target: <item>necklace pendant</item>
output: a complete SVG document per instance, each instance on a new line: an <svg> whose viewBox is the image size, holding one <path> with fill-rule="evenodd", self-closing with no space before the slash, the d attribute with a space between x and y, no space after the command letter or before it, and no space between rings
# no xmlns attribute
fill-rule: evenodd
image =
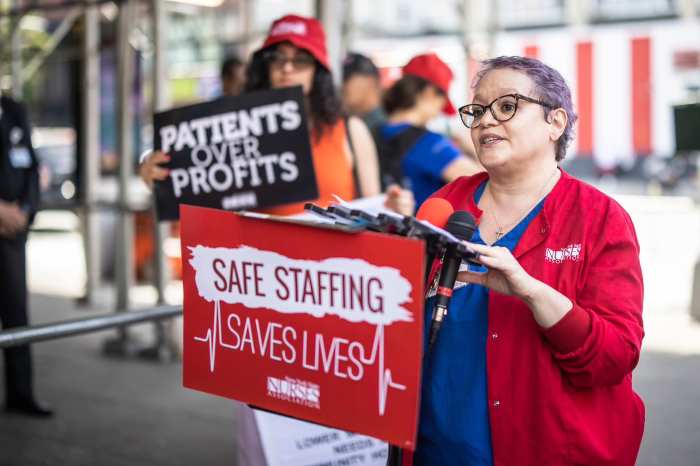
<svg viewBox="0 0 700 466"><path fill-rule="evenodd" d="M497 241L501 239L504 234L501 228L499 228L501 227L497 228L495 235L496 235L496 239Z"/></svg>

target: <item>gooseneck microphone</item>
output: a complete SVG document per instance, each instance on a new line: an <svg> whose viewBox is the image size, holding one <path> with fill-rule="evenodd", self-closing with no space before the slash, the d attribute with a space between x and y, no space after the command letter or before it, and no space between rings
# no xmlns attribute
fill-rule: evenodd
<svg viewBox="0 0 700 466"><path fill-rule="evenodd" d="M438 282L435 305L433 312L429 336L429 350L431 350L435 342L447 312L453 289L462 259L462 256L455 245L450 245L446 249ZM446 226L446 230L457 238L464 241L469 241L476 227L474 219L471 214L465 211L455 211L449 218Z"/></svg>

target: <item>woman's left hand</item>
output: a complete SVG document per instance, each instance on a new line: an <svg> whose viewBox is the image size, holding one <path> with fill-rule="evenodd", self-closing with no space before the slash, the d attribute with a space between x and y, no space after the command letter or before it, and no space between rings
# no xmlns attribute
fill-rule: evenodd
<svg viewBox="0 0 700 466"><path fill-rule="evenodd" d="M478 259L488 270L484 272L465 271L458 274L457 280L464 282L478 284L503 294L515 296L526 300L532 296L540 282L527 273L507 248L498 246L487 246L467 242L468 247L478 254Z"/></svg>
<svg viewBox="0 0 700 466"><path fill-rule="evenodd" d="M413 194L410 190L402 189L398 184L394 184L387 187L386 192L386 198L384 206L389 209L394 211L402 215L408 216L413 215L415 206L415 200Z"/></svg>

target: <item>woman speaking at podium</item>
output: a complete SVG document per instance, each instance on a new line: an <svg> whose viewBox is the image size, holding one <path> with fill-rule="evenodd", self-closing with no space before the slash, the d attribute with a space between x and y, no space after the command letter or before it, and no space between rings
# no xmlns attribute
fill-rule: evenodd
<svg viewBox="0 0 700 466"><path fill-rule="evenodd" d="M435 344L425 359L418 444L412 460L415 466L437 465L562 466L568 465L634 466L642 437L644 422L644 405L632 387L632 371L638 362L643 334L642 313L643 287L638 244L631 218L619 204L590 185L573 178L558 167L573 136L574 114L570 92L560 73L536 60L519 57L500 57L485 61L475 80L474 102L458 110L463 123L470 129L477 156L487 173L457 179L433 195L448 200L456 210L469 211L479 223L470 243L484 268L460 272L457 279L468 286L455 287L447 316Z"/></svg>

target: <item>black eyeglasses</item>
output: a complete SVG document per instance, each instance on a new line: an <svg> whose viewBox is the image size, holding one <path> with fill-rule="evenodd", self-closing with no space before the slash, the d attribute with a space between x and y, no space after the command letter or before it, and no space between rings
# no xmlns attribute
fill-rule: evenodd
<svg viewBox="0 0 700 466"><path fill-rule="evenodd" d="M515 93L501 96L497 98L487 105L473 104L469 104L459 108L459 115L464 125L468 128L473 128L478 127L488 108L495 120L502 122L508 121L514 117L517 111L519 99L540 105L546 108L551 109L555 107L542 101L519 94Z"/></svg>
<svg viewBox="0 0 700 466"><path fill-rule="evenodd" d="M296 70L300 70L307 69L314 65L315 59L310 54L304 53L298 53L293 56L288 56L276 51L272 51L265 54L264 57L265 61L273 68L277 69L281 69L285 67L287 63L291 63L293 68Z"/></svg>

